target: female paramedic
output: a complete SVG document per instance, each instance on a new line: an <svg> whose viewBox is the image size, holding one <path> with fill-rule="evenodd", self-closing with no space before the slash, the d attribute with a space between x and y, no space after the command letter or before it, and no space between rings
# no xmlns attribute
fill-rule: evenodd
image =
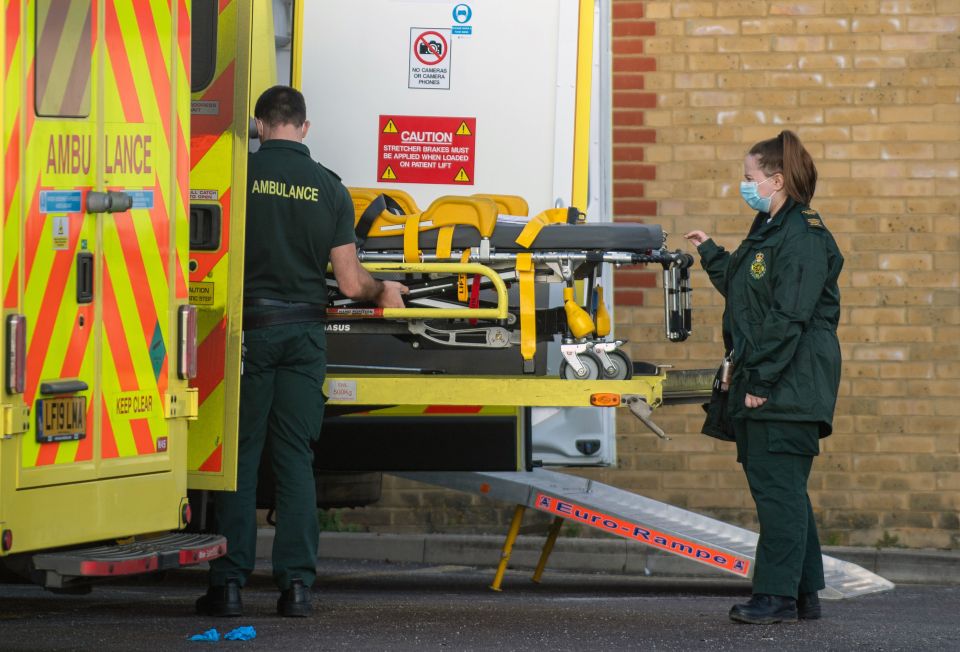
<svg viewBox="0 0 960 652"><path fill-rule="evenodd" d="M740 192L745 202L757 212L747 237L732 254L699 230L684 235L697 249L711 282L725 298L723 329L733 370L726 389L729 415L737 448L737 460L742 464L757 510L760 528L750 601L731 608L729 618L741 623L764 624L820 618L819 590L825 587L817 530L806 487L813 459L819 452L819 438L830 435L840 378L841 354L837 335L840 307L838 280L844 259L822 219L810 206L818 174L810 156L795 133L783 130L777 137L759 142L746 154Z"/></svg>

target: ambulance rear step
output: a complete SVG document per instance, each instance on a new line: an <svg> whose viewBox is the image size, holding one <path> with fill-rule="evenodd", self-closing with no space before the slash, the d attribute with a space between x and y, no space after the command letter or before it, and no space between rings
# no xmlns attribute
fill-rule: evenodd
<svg viewBox="0 0 960 652"><path fill-rule="evenodd" d="M147 540L38 554L33 557L33 566L46 588L59 589L96 580L141 574L181 568L223 556L226 552L226 540L224 536L187 533L171 533Z"/></svg>
<svg viewBox="0 0 960 652"><path fill-rule="evenodd" d="M505 501L517 505L511 531L505 544L501 566L493 588L497 589L525 508L532 508L556 517L539 565L536 577L541 573L564 520L587 526L676 555L743 578L752 577L758 534L746 529L585 478L539 468L529 472L406 472L393 474L409 479ZM826 588L819 593L825 599L842 599L893 589L893 583L855 564L823 555Z"/></svg>

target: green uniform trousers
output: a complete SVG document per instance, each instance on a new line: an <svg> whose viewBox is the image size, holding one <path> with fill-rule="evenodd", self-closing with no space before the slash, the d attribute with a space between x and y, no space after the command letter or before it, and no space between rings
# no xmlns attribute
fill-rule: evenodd
<svg viewBox="0 0 960 652"><path fill-rule="evenodd" d="M322 391L326 365L326 340L323 323L301 323L272 326L244 331L245 354L240 396L237 491L217 493L214 513L218 531L227 537L228 554L211 562L210 585L219 586L236 579L242 587L254 568L256 543L256 492L261 454L268 439L272 466L276 481L276 529L272 553L273 575L278 587L284 591L297 577L309 588L315 580L319 530L311 443L320 436L325 400Z"/></svg>
<svg viewBox="0 0 960 652"><path fill-rule="evenodd" d="M814 455L780 451L793 449L791 442L816 440L817 423L796 423L734 419L738 460L742 464L756 505L760 529L753 575L753 593L792 597L818 591L824 587L822 559L815 520L807 492L807 483Z"/></svg>

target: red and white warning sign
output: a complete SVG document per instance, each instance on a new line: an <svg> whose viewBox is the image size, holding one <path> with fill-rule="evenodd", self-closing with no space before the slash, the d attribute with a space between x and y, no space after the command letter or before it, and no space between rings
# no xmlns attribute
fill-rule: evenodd
<svg viewBox="0 0 960 652"><path fill-rule="evenodd" d="M379 182L474 185L476 117L453 117L381 115L379 121L379 157L377 175Z"/></svg>
<svg viewBox="0 0 960 652"><path fill-rule="evenodd" d="M450 47L451 41L449 28L411 28L410 33L409 68L408 88L415 89L441 89L450 90Z"/></svg>

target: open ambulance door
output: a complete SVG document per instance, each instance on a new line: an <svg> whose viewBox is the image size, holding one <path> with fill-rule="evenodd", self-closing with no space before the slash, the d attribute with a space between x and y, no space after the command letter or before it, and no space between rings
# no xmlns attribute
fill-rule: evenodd
<svg viewBox="0 0 960 652"><path fill-rule="evenodd" d="M176 39L178 27L189 23L178 12L183 3L153 11L148 3L130 0L4 2L0 28L5 40L3 108L4 178L3 276L5 335L13 345L19 383L7 372L3 390L5 424L0 443L0 490L7 527L16 531L15 552L60 546L181 527L185 492L186 427L190 398L179 353L184 337L182 311L187 299L185 249L174 245L186 232L186 107L186 40ZM26 333L13 331L11 318L26 323Z"/></svg>
<svg viewBox="0 0 960 652"><path fill-rule="evenodd" d="M198 374L193 384L198 390L199 416L189 427L188 482L189 489L234 490L236 486L238 414L240 395L245 197L250 125L254 104L260 92L272 84L275 70L272 11L269 0L192 0L192 91L190 151L190 224L189 297L198 312Z"/></svg>

